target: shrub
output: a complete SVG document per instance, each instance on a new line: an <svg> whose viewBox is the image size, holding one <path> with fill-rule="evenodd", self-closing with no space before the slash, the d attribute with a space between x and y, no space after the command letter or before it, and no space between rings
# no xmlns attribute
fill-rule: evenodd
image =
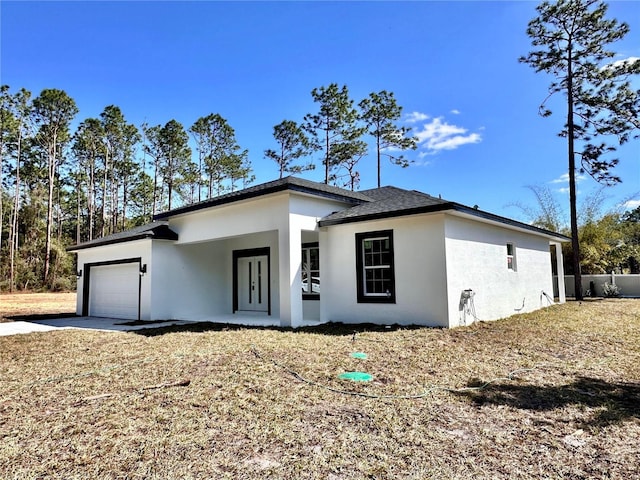
<svg viewBox="0 0 640 480"><path fill-rule="evenodd" d="M613 284L606 282L603 285L603 293L605 297L616 297L620 296L620 292L619 287L615 284Z"/></svg>
<svg viewBox="0 0 640 480"><path fill-rule="evenodd" d="M55 292L59 292L70 291L74 289L74 286L72 286L72 281L68 278L62 277L54 280L54 281L51 287L51 291Z"/></svg>

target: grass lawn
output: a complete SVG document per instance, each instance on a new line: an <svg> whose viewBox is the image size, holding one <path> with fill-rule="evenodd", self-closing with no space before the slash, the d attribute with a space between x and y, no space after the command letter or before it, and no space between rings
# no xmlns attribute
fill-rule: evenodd
<svg viewBox="0 0 640 480"><path fill-rule="evenodd" d="M365 479L638 478L640 455L640 300L615 299L566 304L502 320L453 330L361 327L318 328L295 331L222 327L207 325L130 333L69 330L0 337L0 478L5 479ZM357 383L338 379L338 374L356 369L373 374L373 382ZM353 352L367 353L367 359L351 358Z"/></svg>

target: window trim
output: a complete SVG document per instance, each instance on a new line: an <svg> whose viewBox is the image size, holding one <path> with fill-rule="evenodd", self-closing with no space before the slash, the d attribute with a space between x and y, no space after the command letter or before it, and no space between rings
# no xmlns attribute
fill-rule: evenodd
<svg viewBox="0 0 640 480"><path fill-rule="evenodd" d="M320 253L319 250L319 242L310 242L308 243L302 243L301 248L303 254L301 260L301 282L303 277L304 267L303 269L305 259L304 256L304 250L307 249L318 248L318 257ZM306 292L302 292L302 300L320 300L320 293ZM319 276L320 278L320 270L318 270Z"/></svg>
<svg viewBox="0 0 640 480"><path fill-rule="evenodd" d="M507 267L508 271L517 272L517 263L516 246L514 242L506 242L507 258ZM511 254L510 252L511 249Z"/></svg>
<svg viewBox="0 0 640 480"><path fill-rule="evenodd" d="M381 230L377 231L355 233L355 247L356 267L357 289L357 303L396 303L396 299L395 286L396 288L395 275L394 244L393 239L393 230ZM364 241L371 239L378 239L380 238L388 238L389 246L390 263L388 267L383 267L389 269L391 280L391 288L388 295L380 294L366 294L365 287L366 276L363 256L364 254L363 249Z"/></svg>

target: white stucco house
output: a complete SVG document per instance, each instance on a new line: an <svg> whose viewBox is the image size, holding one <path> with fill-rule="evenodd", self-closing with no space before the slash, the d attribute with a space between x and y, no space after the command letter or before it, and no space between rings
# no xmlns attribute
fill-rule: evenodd
<svg viewBox="0 0 640 480"><path fill-rule="evenodd" d="M480 320L491 320L544 307L553 302L551 248L555 248L558 271L563 271L561 245L568 237L419 192L390 187L354 192L294 177L287 177L158 214L151 224L70 247L78 255L77 315L128 319L213 321L297 327L322 322L401 324L454 327ZM564 286L561 281L558 302L565 302Z"/></svg>

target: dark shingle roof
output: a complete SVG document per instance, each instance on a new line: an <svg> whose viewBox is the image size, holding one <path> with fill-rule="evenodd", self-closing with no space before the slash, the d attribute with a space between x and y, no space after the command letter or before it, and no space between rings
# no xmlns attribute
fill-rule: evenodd
<svg viewBox="0 0 640 480"><path fill-rule="evenodd" d="M129 230L106 236L101 238L85 242L66 249L71 252L88 248L99 246L119 243L148 238L170 240L177 240L179 235L169 228L167 222L154 222L141 226L135 227Z"/></svg>
<svg viewBox="0 0 640 480"><path fill-rule="evenodd" d="M420 192L406 190L389 186L376 189L366 190L359 192L368 197L369 201L324 217L320 222L320 226L325 226L353 221L358 221L366 219L385 218L396 214L407 215L415 213L422 213L423 210L436 209L440 208L451 203Z"/></svg>
<svg viewBox="0 0 640 480"><path fill-rule="evenodd" d="M352 204L371 200L360 192L354 192L337 187L300 178L290 176L284 178L246 188L238 191L232 192L200 202L175 209L155 215L154 219L166 219L176 215L187 213L211 207L230 203L278 192L288 190L320 196L337 200Z"/></svg>
<svg viewBox="0 0 640 480"><path fill-rule="evenodd" d="M320 227L356 222L417 214L448 211L461 213L482 219L542 234L548 237L553 237L561 241L568 241L569 237L550 231L457 203L437 198L414 190L410 191L393 187L377 188L360 192L369 197L370 201L355 206L326 216L319 221Z"/></svg>
<svg viewBox="0 0 640 480"><path fill-rule="evenodd" d="M288 177L251 187L156 215L155 220L167 219L173 216L231 203L283 191L293 191L322 197L340 201L351 206L326 216L317 223L320 227L418 214L441 212L454 212L517 228L532 231L562 241L570 240L563 235L453 202L434 197L414 190L406 190L390 186L356 192L312 181L294 177ZM149 224L71 247L67 251L76 251L86 248L147 238L177 240L179 236L169 228L167 221L155 221Z"/></svg>

